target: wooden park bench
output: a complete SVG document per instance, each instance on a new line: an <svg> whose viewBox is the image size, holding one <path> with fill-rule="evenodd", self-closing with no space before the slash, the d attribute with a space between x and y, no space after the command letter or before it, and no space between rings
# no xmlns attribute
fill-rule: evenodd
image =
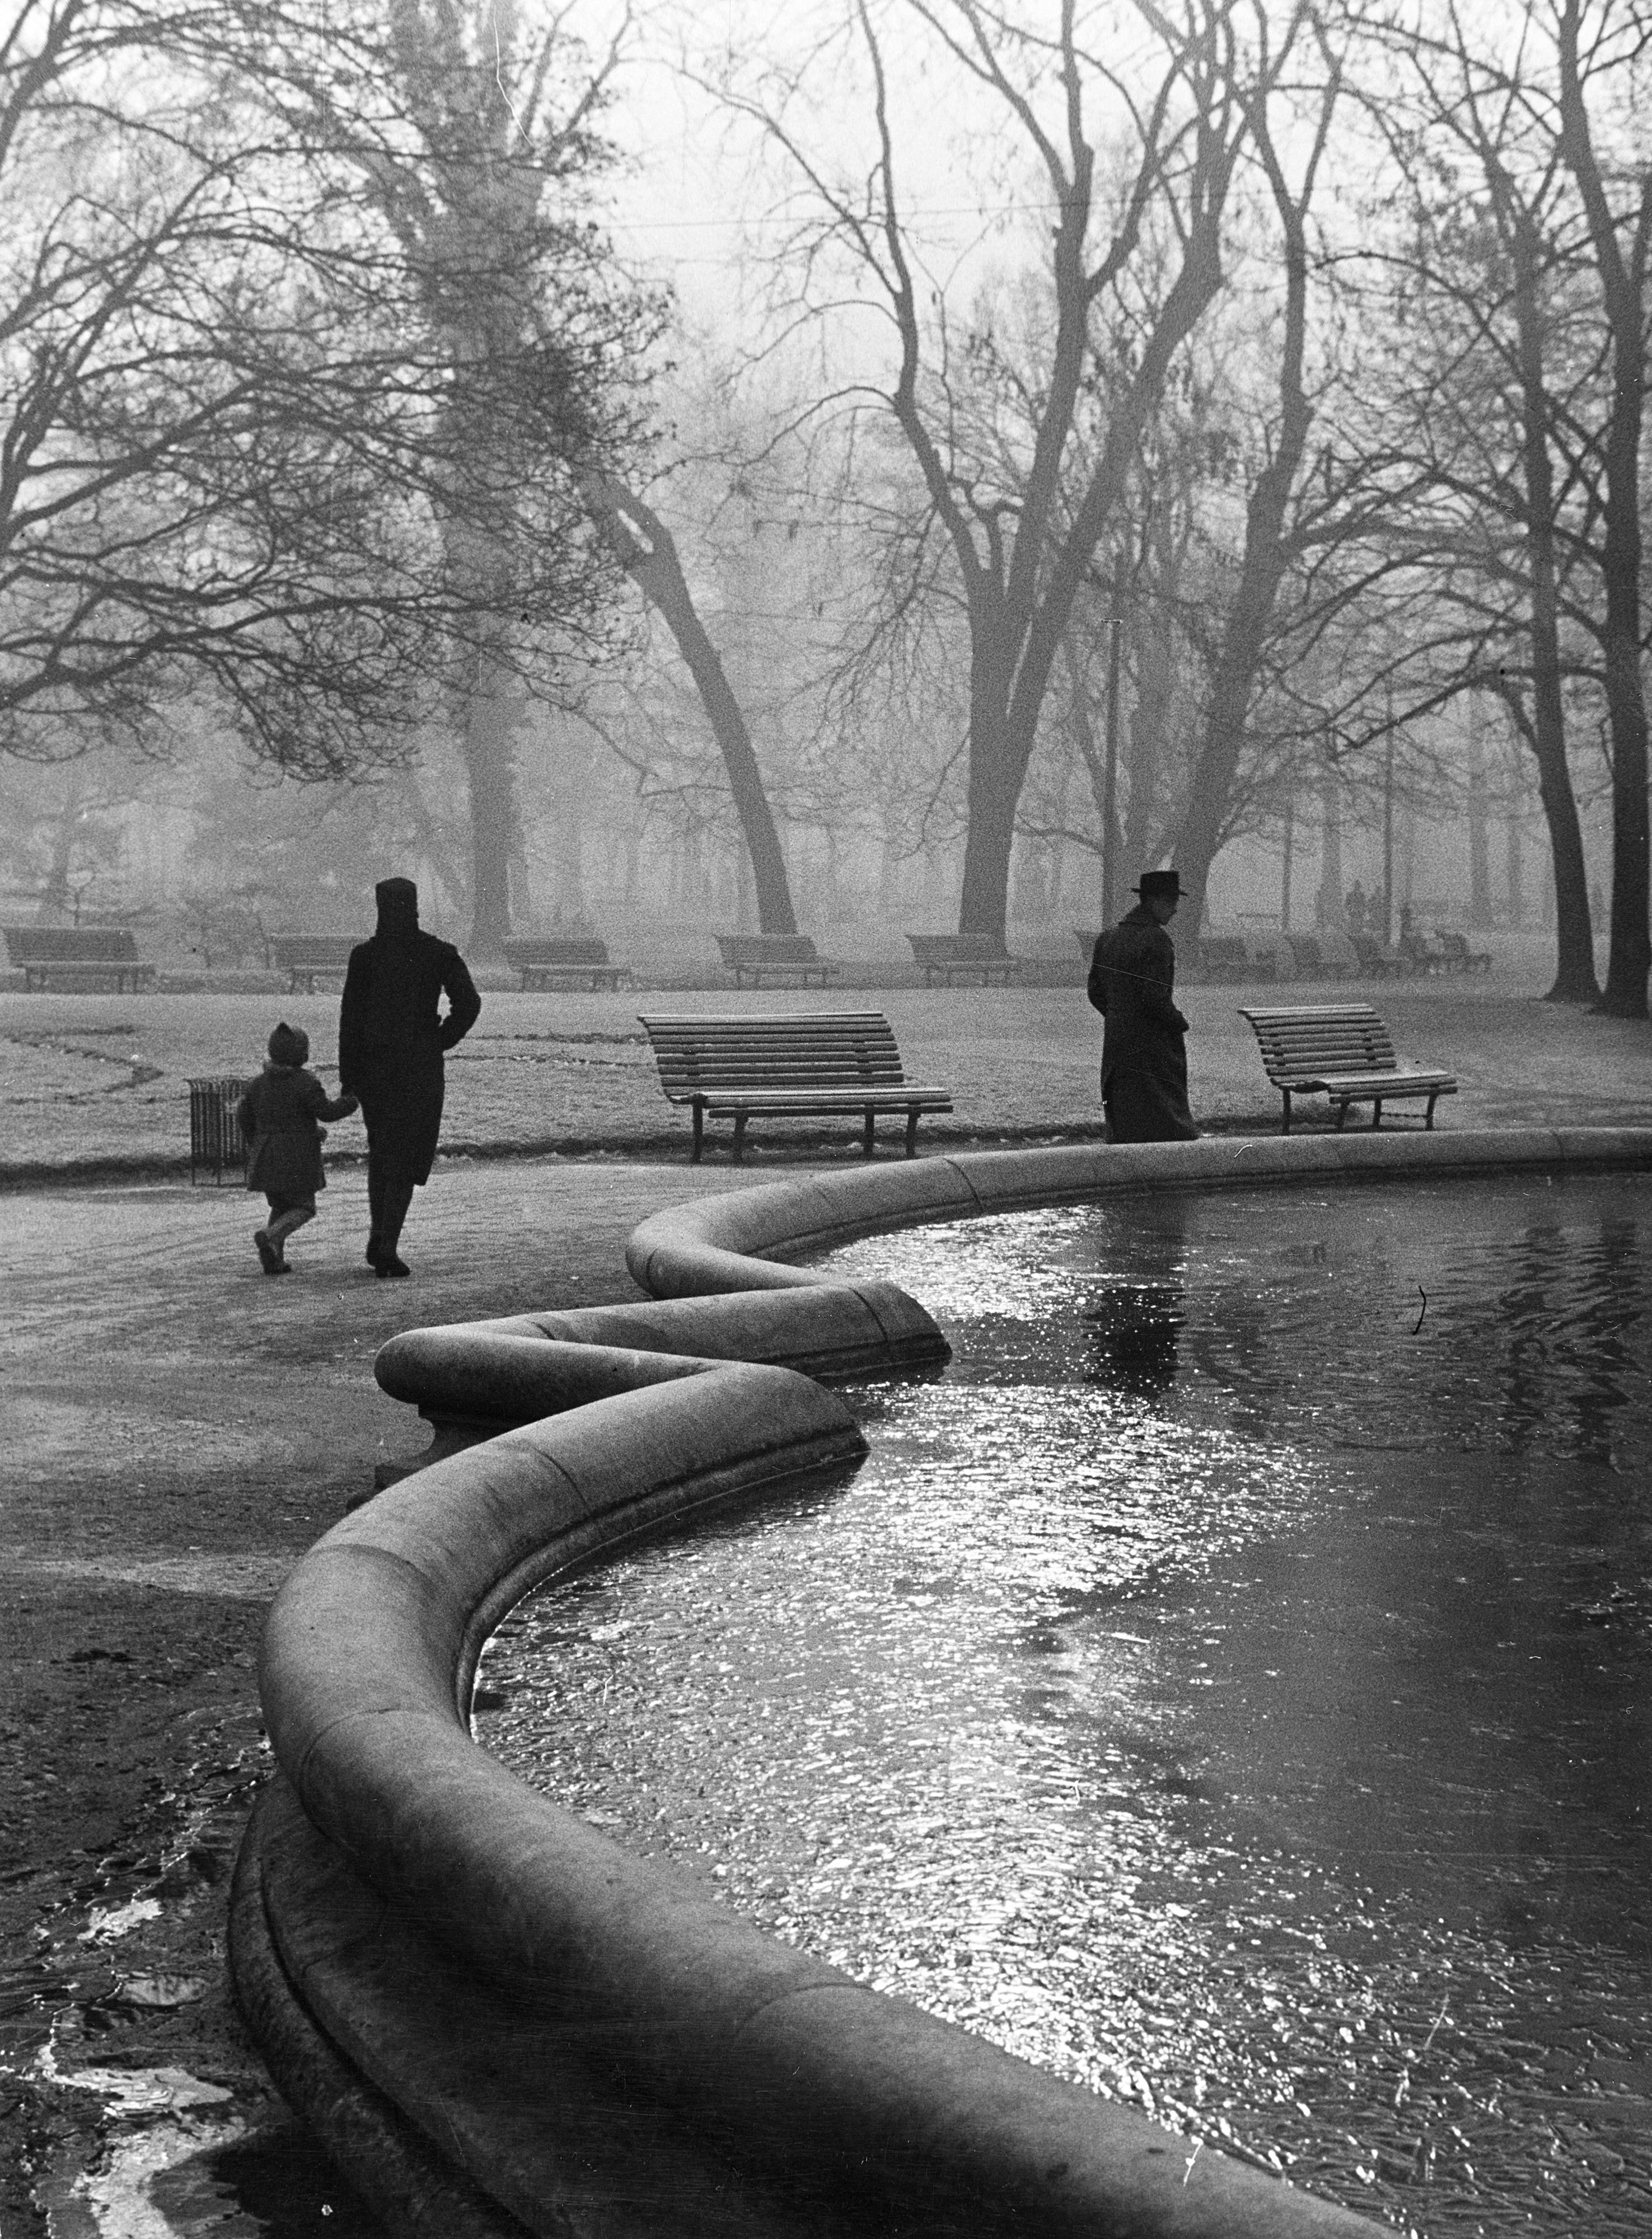
<svg viewBox="0 0 1652 2239"><path fill-rule="evenodd" d="M503 941L505 961L520 973L523 992L583 987L591 992L635 985L635 973L629 966L610 961L605 941L593 936L521 936Z"/></svg>
<svg viewBox="0 0 1652 2239"><path fill-rule="evenodd" d="M1442 967L1445 972L1489 973L1493 960L1489 953L1470 951L1466 934L1441 929L1436 932L1435 937L1442 954Z"/></svg>
<svg viewBox="0 0 1652 2239"><path fill-rule="evenodd" d="M1024 959L1009 953L1003 942L989 935L908 933L907 937L928 987L939 982L949 986L977 978L983 987L996 980L1006 986L1020 980L1024 967Z"/></svg>
<svg viewBox="0 0 1652 2239"><path fill-rule="evenodd" d="M760 988L767 980L780 985L809 985L812 979L823 987L840 975L842 967L837 962L820 957L812 937L803 934L733 934L716 935L724 967L733 973L737 988L749 983Z"/></svg>
<svg viewBox="0 0 1652 2239"><path fill-rule="evenodd" d="M140 958L130 929L98 927L48 928L37 927L3 928L10 962L23 969L26 992L43 991L53 982L83 987L113 980L117 992L135 991L153 984L157 967Z"/></svg>
<svg viewBox="0 0 1652 2239"><path fill-rule="evenodd" d="M1374 1104L1373 1128L1379 1127L1384 1102L1427 1097L1426 1126L1431 1130L1437 1098L1457 1092L1456 1080L1445 1073L1399 1066L1389 1026L1368 1004L1240 1009L1254 1028L1269 1080L1283 1096L1282 1133L1290 1133L1293 1094L1323 1092L1336 1106L1337 1131L1343 1129L1349 1105L1369 1101Z"/></svg>
<svg viewBox="0 0 1652 2239"><path fill-rule="evenodd" d="M275 967L290 974L288 992L314 993L316 978L322 974L341 975L347 972L350 953L356 942L353 936L286 933L273 935L270 946Z"/></svg>
<svg viewBox="0 0 1652 2239"><path fill-rule="evenodd" d="M1348 937L1356 956L1362 975L1379 978L1407 976L1416 969L1413 960L1402 950L1384 942L1373 934L1350 933Z"/></svg>
<svg viewBox="0 0 1652 2239"><path fill-rule="evenodd" d="M916 1126L922 1113L951 1112L950 1093L906 1082L891 1028L881 1012L826 1013L759 1015L642 1017L668 1100L693 1107L693 1162L702 1158L705 1118L728 1116L734 1120L733 1159L742 1159L747 1121L753 1116L800 1117L860 1113L864 1120L864 1154L872 1155L876 1114L905 1113L907 1157L915 1155Z"/></svg>

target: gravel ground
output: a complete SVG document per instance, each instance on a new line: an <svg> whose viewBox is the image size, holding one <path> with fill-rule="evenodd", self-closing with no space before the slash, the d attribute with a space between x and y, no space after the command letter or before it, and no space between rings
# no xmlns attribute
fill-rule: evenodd
<svg viewBox="0 0 1652 2239"><path fill-rule="evenodd" d="M417 1450L419 1425L376 1392L370 1360L388 1334L423 1323L628 1296L621 1248L634 1223L663 1203L853 1152L848 1132L762 1130L746 1168L686 1165L687 1120L662 1100L636 1011L875 1007L889 1015L911 1076L954 1089L954 1120L924 1124L924 1143L1039 1139L1096 1129L1096 1029L1079 988L529 998L496 989L449 1076L450 1156L416 1200L405 1245L416 1279L381 1286L360 1263L366 1213L357 1124L332 1130L333 1175L318 1221L294 1239L292 1279L265 1283L249 1241L261 1200L187 1180L188 1078L251 1071L276 1016L306 1026L322 1066L334 1055L336 998L202 993L135 997L0 994L0 1262L10 1310L0 1334L7 1398L0 1579L0 2229L9 2239L158 2239L166 2233L353 2238L373 2229L273 2098L229 2008L222 1977L224 1885L250 1793L267 1769L252 1678L262 1611L286 1569L385 1459ZM1440 1125L1644 1121L1652 1107L1652 1032L1539 1003L1545 960L1534 947L1482 982L1436 981L1374 992L1407 1053L1455 1068L1463 1086ZM1195 1112L1231 1129L1273 1127L1278 1114L1236 1004L1279 991L1189 988Z"/></svg>

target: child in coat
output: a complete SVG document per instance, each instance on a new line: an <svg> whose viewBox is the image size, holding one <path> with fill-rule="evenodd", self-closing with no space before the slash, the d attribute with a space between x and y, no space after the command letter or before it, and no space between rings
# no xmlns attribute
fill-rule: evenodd
<svg viewBox="0 0 1652 2239"><path fill-rule="evenodd" d="M287 1237L316 1216L316 1193L325 1186L320 1121L344 1117L358 1109L358 1099L348 1093L330 1100L320 1080L305 1067L310 1048L307 1034L283 1021L270 1034L266 1067L239 1100L236 1116L249 1146L246 1187L266 1194L272 1217L253 1237L265 1275L280 1276L291 1272L283 1252Z"/></svg>

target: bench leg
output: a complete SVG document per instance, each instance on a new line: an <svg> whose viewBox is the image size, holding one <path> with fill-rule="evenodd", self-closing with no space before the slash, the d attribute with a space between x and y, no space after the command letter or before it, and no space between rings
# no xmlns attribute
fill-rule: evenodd
<svg viewBox="0 0 1652 2239"><path fill-rule="evenodd" d="M697 1103L693 1107L693 1137L691 1156L691 1163L699 1163L702 1158L703 1144L703 1110Z"/></svg>
<svg viewBox="0 0 1652 2239"><path fill-rule="evenodd" d="M747 1122L747 1115L743 1113L735 1114L732 1159L735 1163L741 1163L743 1154L745 1129Z"/></svg>
<svg viewBox="0 0 1652 2239"><path fill-rule="evenodd" d="M920 1113L916 1108L909 1108L906 1116L905 1134L905 1156L909 1159L916 1155L916 1139Z"/></svg>
<svg viewBox="0 0 1652 2239"><path fill-rule="evenodd" d="M869 1159L874 1155L875 1145L875 1113L869 1108L864 1114L863 1134L863 1155Z"/></svg>
<svg viewBox="0 0 1652 2239"><path fill-rule="evenodd" d="M1425 1116L1425 1128L1429 1133L1433 1131L1435 1106L1437 1098L1437 1092L1429 1094L1428 1098Z"/></svg>
<svg viewBox="0 0 1652 2239"><path fill-rule="evenodd" d="M1343 1100L1337 1106L1336 1132L1343 1132L1349 1111L1350 1107L1347 1100Z"/></svg>
<svg viewBox="0 0 1652 2239"><path fill-rule="evenodd" d="M1282 1093L1283 1107L1282 1130L1282 1133L1287 1135L1290 1133L1291 1119L1291 1092L1285 1088Z"/></svg>
<svg viewBox="0 0 1652 2239"><path fill-rule="evenodd" d="M1374 1100L1374 1114L1371 1131L1376 1132L1380 1126L1382 1106L1381 1098Z"/></svg>

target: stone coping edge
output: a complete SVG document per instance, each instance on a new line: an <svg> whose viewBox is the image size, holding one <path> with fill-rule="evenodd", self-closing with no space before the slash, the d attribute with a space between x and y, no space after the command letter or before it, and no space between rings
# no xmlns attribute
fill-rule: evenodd
<svg viewBox="0 0 1652 2239"><path fill-rule="evenodd" d="M1370 2231L1365 2220L1168 2131L769 1937L679 1877L636 1857L530 1789L472 1742L463 1714L483 1643L509 1607L547 1577L582 1566L709 1507L756 1495L864 1450L848 1409L823 1387L782 1367L724 1362L588 1403L490 1439L414 1476L334 1527L299 1563L271 1607L260 1680L271 1744L305 1817L383 1904L410 1915L498 1999L502 2021L538 2017L549 2040L575 2031L639 2112L665 2107L766 2186L784 2185L796 2209L773 2232L851 2229L1178 2239L1322 2239ZM378 2095L417 2118L436 2019L413 1988L400 2024L364 2044L355 2029L350 1944L367 1965L372 1943L346 1923L281 1916L261 1881L267 1938L237 1939L237 1994L263 2040L251 1950L309 1949L332 1934L332 1967L310 1960L292 2003ZM425 2115L433 2143L490 2190L489 2096L483 2090ZM509 2203L532 2230L567 2230L563 2204ZM243 1877L256 1874L268 1822L250 1830Z"/></svg>
<svg viewBox="0 0 1652 2239"><path fill-rule="evenodd" d="M775 1291L843 1279L794 1264L869 1233L1122 1193L1270 1186L1316 1180L1381 1180L1563 1169L1584 1171L1652 1169L1652 1127L1381 1132L1201 1139L1196 1142L1124 1146L1089 1145L932 1156L898 1166L823 1174L686 1202L643 1221L627 1245L627 1265L638 1286L658 1299L763 1288Z"/></svg>
<svg viewBox="0 0 1652 2239"><path fill-rule="evenodd" d="M641 1385L703 1372L720 1363L741 1360L789 1368L823 1381L923 1370L945 1363L950 1349L929 1315L893 1282L866 1281L637 1303L418 1328L387 1339L375 1359L375 1377L388 1397L416 1405L436 1431L430 1450L409 1465L382 1465L376 1479L381 1487L498 1432Z"/></svg>

